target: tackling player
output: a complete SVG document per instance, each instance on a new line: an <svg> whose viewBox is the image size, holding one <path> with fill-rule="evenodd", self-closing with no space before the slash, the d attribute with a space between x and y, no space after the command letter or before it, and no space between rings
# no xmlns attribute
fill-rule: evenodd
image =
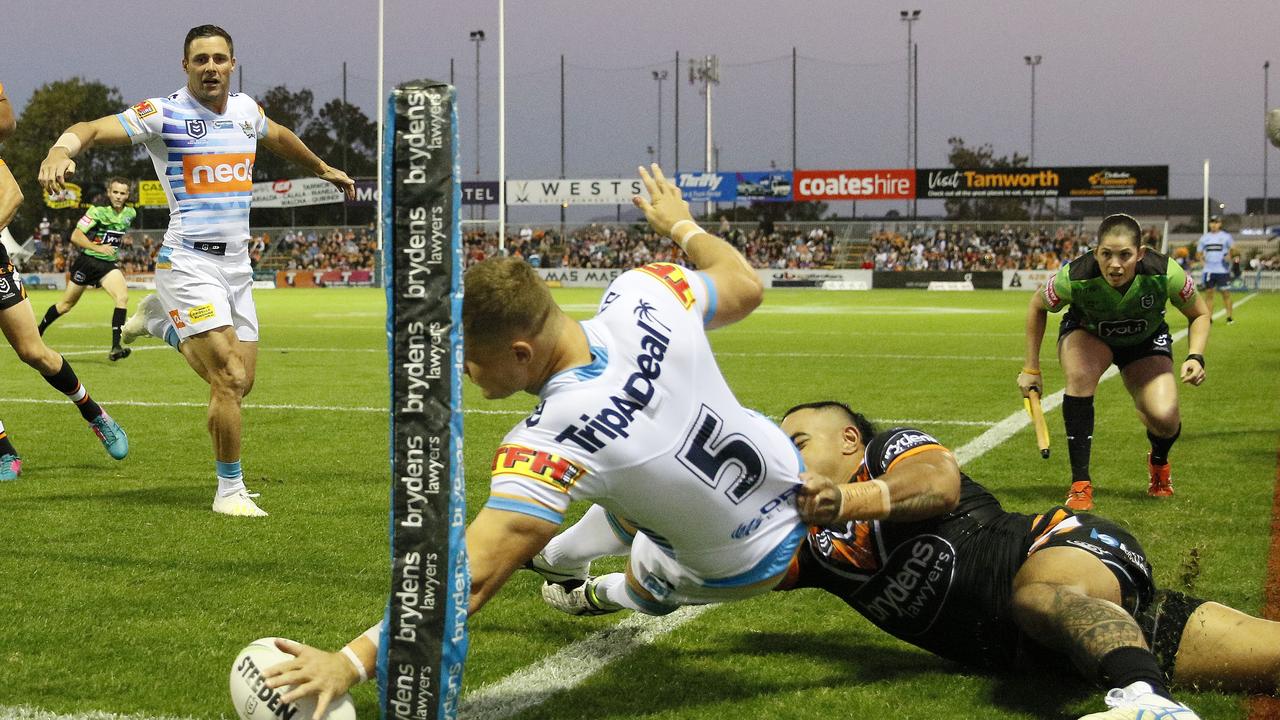
<svg viewBox="0 0 1280 720"><path fill-rule="evenodd" d="M1212 314L1214 291L1218 290L1222 293L1227 315L1227 324L1233 324L1233 305L1229 288L1231 277L1231 259L1235 254L1233 250L1234 240L1230 234L1222 230L1222 218L1217 215L1211 215L1208 222L1209 231L1201 236L1197 243L1196 258L1203 264L1201 286L1210 315Z"/></svg>
<svg viewBox="0 0 1280 720"><path fill-rule="evenodd" d="M126 345L144 334L159 338L178 349L192 369L210 385L208 428L212 440L218 486L212 505L213 512L235 516L266 517L245 486L241 466L241 403L254 384L257 358L258 322L252 292L252 270L247 249L253 165L259 143L270 152L301 165L354 197L354 181L313 154L291 130L270 120L251 97L229 91L229 78L236 65L232 39L226 31L210 24L192 28L185 37L182 66L188 77L187 84L169 96L144 100L118 114L72 125L54 144L40 167L40 182L48 191L60 188L75 166L73 158L97 144L145 144L167 197L172 216L156 261L156 293L143 299L121 330Z"/></svg>
<svg viewBox="0 0 1280 720"><path fill-rule="evenodd" d="M1045 330L1047 312L1058 312L1070 306L1059 326L1058 352L1066 383L1062 408L1073 480L1065 504L1076 511L1093 508L1093 490L1089 468L1094 419L1093 398L1100 378L1112 363L1117 366L1148 434L1151 448L1148 455L1149 495L1163 498L1173 494L1168 455L1181 430L1176 381L1173 376L1172 340L1164 318L1166 303L1170 303L1189 319L1189 353L1179 369L1182 382L1198 386L1205 380L1205 349L1210 328L1209 312L1191 280L1174 260L1140 245L1141 226L1129 215L1117 214L1105 218L1098 228L1096 249L1063 265L1052 281L1032 295L1026 319L1026 357L1016 382L1025 398L1033 387L1043 391L1040 368L1040 350Z"/></svg>
<svg viewBox="0 0 1280 720"><path fill-rule="evenodd" d="M604 509L574 525L575 541L585 547L609 549L630 543L628 571L585 582L586 567L564 568L577 579L571 593L575 607L607 612L625 607L659 615L682 605L730 601L768 592L782 580L806 533L791 499L799 487L800 459L784 433L769 419L741 407L718 370L706 331L744 319L763 299L758 275L732 246L695 225L679 189L654 166L639 173L652 201L635 200L656 232L674 238L699 271L661 262L623 273L609 286L593 319L577 323L556 305L543 281L527 263L515 258L490 258L466 273L463 318L467 374L487 398L503 398L522 391L539 396L539 405L507 434L493 461L490 498L466 530L466 548L471 574L470 612L476 612L553 537L571 500L589 499ZM277 644L298 658L266 671L269 686L294 685L283 701L318 694L317 718L330 702L373 670L381 628L376 626L334 654L286 641Z"/></svg>
<svg viewBox="0 0 1280 720"><path fill-rule="evenodd" d="M112 177L107 182L108 206L91 206L77 224L71 236L72 242L83 250L72 266L70 284L62 298L48 308L38 327L41 336L53 322L70 311L78 302L86 287L102 287L112 298L115 305L112 317L112 342L108 357L112 362L127 357L132 350L121 347L121 330L126 318L128 295L126 280L117 265L121 241L136 216L136 209L126 206L130 191L130 182L122 177Z"/></svg>
<svg viewBox="0 0 1280 720"><path fill-rule="evenodd" d="M1096 720L1131 720L1148 717L1193 719L1196 715L1169 697L1168 684L1275 694L1280 677L1280 623L1253 617L1225 606L1154 587L1151 568L1137 539L1113 522L1057 506L1038 516L1006 512L995 497L960 470L953 455L930 435L904 426L878 433L864 417L838 401L823 401L793 407L781 423L799 450L809 471L797 500L802 519L815 524L784 588L819 587L835 594L878 627L907 642L954 661L984 668L1008 670L1066 655L1084 675L1112 688L1105 700L1112 710L1086 717Z"/></svg>
<svg viewBox="0 0 1280 720"><path fill-rule="evenodd" d="M128 440L124 431L88 394L68 362L58 353L45 345L37 330L33 312L24 287L3 243L0 243L0 329L21 360L37 370L51 386L63 393L73 402L113 458L122 460L128 453ZM17 212L23 198L20 188L4 161L0 157L0 231L4 230ZM16 480L22 470L22 461L0 421L0 481ZM14 128L12 109L0 83L0 141L8 136Z"/></svg>

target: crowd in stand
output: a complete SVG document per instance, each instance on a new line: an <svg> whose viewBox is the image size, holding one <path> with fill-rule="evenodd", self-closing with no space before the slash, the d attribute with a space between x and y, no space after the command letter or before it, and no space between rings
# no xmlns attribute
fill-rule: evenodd
<svg viewBox="0 0 1280 720"><path fill-rule="evenodd" d="M1055 269L1088 248L1089 236L1085 226L967 225L941 223L877 230L852 240L853 254L835 258L835 234L830 226L741 228L724 222L713 230L735 245L756 268L801 269L841 266L886 271L981 271ZM504 252L527 259L534 266L552 268L630 268L653 262L682 260L673 243L642 225L594 224L569 228L562 237L556 227L517 226L510 231ZM373 228L291 229L275 240L269 233L254 234L249 249L252 266L268 270L315 271L375 269L379 253ZM36 253L23 264L23 272L66 272L77 250L67 239L70 228L45 224L32 238ZM126 234L120 249L120 267L126 274L151 272L162 237L160 231L137 231ZM467 266L500 253L495 232L473 230L463 233ZM1271 253L1248 264L1249 269L1280 269L1280 256ZM1148 229L1144 242L1158 248L1161 240L1155 229Z"/></svg>
<svg viewBox="0 0 1280 720"><path fill-rule="evenodd" d="M1041 228L1031 226L977 227L939 225L917 227L906 232L880 231L872 234L870 246L865 252L861 267L866 269L902 271L980 271L1056 269L1086 248L1089 239L1082 226Z"/></svg>
<svg viewBox="0 0 1280 720"><path fill-rule="evenodd" d="M525 226L506 240L506 253L524 258L537 267L560 268L631 268L652 262L679 261L679 252L670 240L652 233L646 227L593 224L574 228L561 237L555 229L536 230ZM830 265L833 245L831 228L792 229L769 232L760 228L747 231L727 226L714 230L737 247L754 266L762 268L818 268ZM496 233L471 231L464 234L468 266L499 253Z"/></svg>

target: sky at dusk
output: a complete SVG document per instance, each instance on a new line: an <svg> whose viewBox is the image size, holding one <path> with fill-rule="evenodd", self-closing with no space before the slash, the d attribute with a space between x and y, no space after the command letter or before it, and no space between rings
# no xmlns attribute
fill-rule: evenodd
<svg viewBox="0 0 1280 720"><path fill-rule="evenodd" d="M1203 160L1212 160L1211 194L1242 213L1245 197L1263 195L1264 60L1280 60L1280 15L1273 0L1125 2L922 2L907 4L827 0L622 3L581 0L513 0L506 4L507 175L511 180L560 176L560 55L566 64L566 161L568 177L630 177L659 145L658 85L653 70L670 72L662 87L662 165L674 163L675 83L680 83L680 169L701 170L704 156L704 99L688 81L687 58L718 55L721 81L712 91L713 129L722 171L792 166L792 48L797 51L797 165L817 169L905 167L907 159L907 33L899 9L923 10L912 31L919 48L919 167L946 167L947 138L958 135L971 144L991 143L999 155L1030 149L1031 72L1023 56L1036 54L1036 165L1169 164L1174 197L1199 197ZM47 0L5 3L0 79L19 114L38 85L78 75L116 87L126 103L172 92L186 81L180 66L182 37L193 24L217 23L233 34L245 92L259 95L275 85L314 90L318 106L342 93L342 62L348 63L348 99L373 116L380 96L377 84L377 3L373 0L289 0L200 3L142 0L114 3ZM457 88L463 179L476 179L476 49L469 32L482 29L488 38L480 46L480 178L497 179L498 0L463 2L386 0L386 86L417 78L449 79L451 60ZM1270 196L1280 197L1280 151L1270 151ZM1280 106L1280 81L1270 103Z"/></svg>

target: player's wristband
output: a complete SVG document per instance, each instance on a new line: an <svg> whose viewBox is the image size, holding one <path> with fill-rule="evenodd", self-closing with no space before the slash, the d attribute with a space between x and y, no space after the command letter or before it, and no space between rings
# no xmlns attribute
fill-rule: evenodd
<svg viewBox="0 0 1280 720"><path fill-rule="evenodd" d="M1195 353L1187 354L1186 360L1195 360L1201 365L1202 369L1206 368L1205 360L1202 354Z"/></svg>
<svg viewBox="0 0 1280 720"><path fill-rule="evenodd" d="M693 236L700 234L705 233L705 230L692 220L686 219L677 222L671 227L669 234L673 241L684 251L686 247Z"/></svg>
<svg viewBox="0 0 1280 720"><path fill-rule="evenodd" d="M1030 369L1026 367L1022 367L1021 371L1023 374L1036 375L1041 375L1041 371L1036 369Z"/></svg>
<svg viewBox="0 0 1280 720"><path fill-rule="evenodd" d="M67 151L68 157L75 157L82 148L82 142L77 134L70 132L64 132L55 143L53 147L60 147Z"/></svg>
<svg viewBox="0 0 1280 720"><path fill-rule="evenodd" d="M360 659L352 649L348 646L344 646L340 652L353 666L356 670L359 676L359 682L363 683L368 680L368 673Z"/></svg>
<svg viewBox="0 0 1280 720"><path fill-rule="evenodd" d="M889 488L883 480L874 479L869 481L851 483L840 486L841 503L837 521L859 520L878 520L888 517L891 507Z"/></svg>

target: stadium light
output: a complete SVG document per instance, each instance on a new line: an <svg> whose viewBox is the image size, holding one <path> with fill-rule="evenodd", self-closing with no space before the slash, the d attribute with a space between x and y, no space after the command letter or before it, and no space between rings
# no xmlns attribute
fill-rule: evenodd
<svg viewBox="0 0 1280 720"><path fill-rule="evenodd" d="M913 118L912 107L914 66L913 54L912 29L914 24L919 18L922 11L918 9L900 11L900 20L907 25L907 74L906 93L907 97L906 108L906 152L907 162L906 167L914 167L912 156L912 128ZM907 207L909 212L910 206L909 201Z"/></svg>
<svg viewBox="0 0 1280 720"><path fill-rule="evenodd" d="M657 142L657 161L660 166L662 162L662 84L668 77L668 70L655 71L651 71L653 79L657 82L658 88L657 123L658 127Z"/></svg>
<svg viewBox="0 0 1280 720"><path fill-rule="evenodd" d="M1024 58L1025 64L1031 68L1031 104L1030 127L1030 142L1029 165L1035 168L1035 79L1036 67L1042 62L1042 55L1026 55Z"/></svg>
<svg viewBox="0 0 1280 720"><path fill-rule="evenodd" d="M475 174L478 182L480 178L480 91L480 45L485 39L485 32L481 30L470 31L470 40L474 42L476 50L475 67L475 135L474 139L476 151L476 157Z"/></svg>

